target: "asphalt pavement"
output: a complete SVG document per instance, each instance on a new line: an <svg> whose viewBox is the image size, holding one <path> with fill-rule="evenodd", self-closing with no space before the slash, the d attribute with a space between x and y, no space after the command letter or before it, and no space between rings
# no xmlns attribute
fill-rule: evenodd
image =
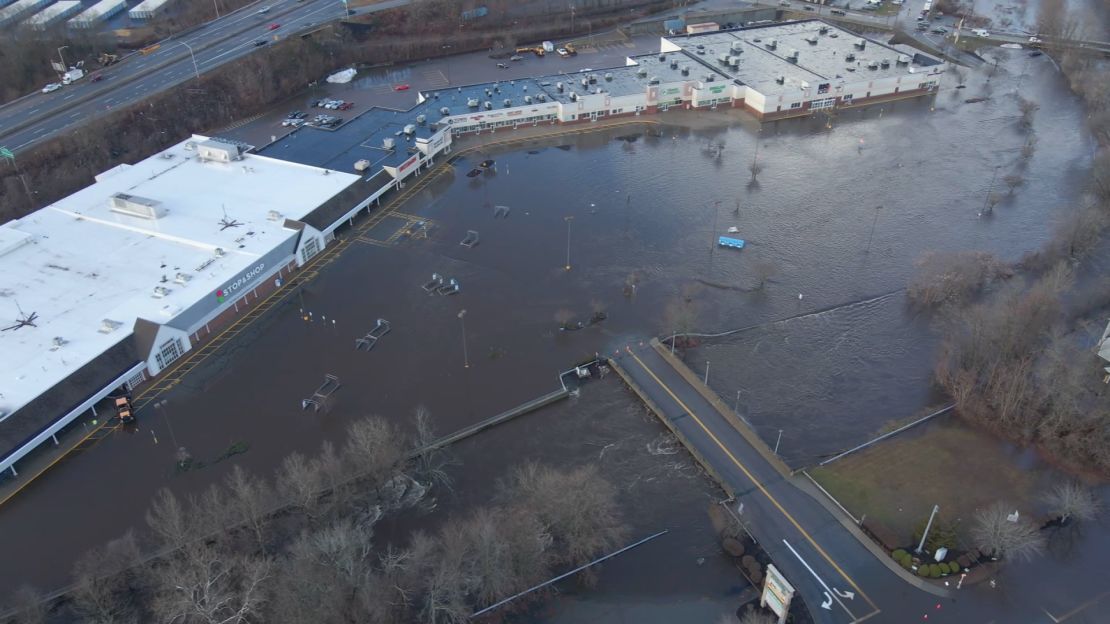
<svg viewBox="0 0 1110 624"><path fill-rule="evenodd" d="M157 50L147 55L133 53L114 66L90 72L103 77L95 83L88 77L51 93L35 93L0 107L0 144L17 153L43 140L90 121L120 106L127 106L182 83L195 79L197 75L257 50L256 42L265 41L269 44L343 17L343 6L333 0L260 0L183 34L163 41ZM411 0L387 0L376 4L351 10L353 15L393 8L407 4ZM265 13L258 12L265 7L270 7Z"/></svg>

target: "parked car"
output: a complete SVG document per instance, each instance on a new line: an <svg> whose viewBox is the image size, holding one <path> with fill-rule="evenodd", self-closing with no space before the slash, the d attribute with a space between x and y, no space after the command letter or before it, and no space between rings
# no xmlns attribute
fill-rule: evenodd
<svg viewBox="0 0 1110 624"><path fill-rule="evenodd" d="M288 117L292 119L302 119L308 116L304 112L297 110L289 112Z"/></svg>
<svg viewBox="0 0 1110 624"><path fill-rule="evenodd" d="M393 87L394 91L404 91L409 90L410 86L407 84L398 84Z"/></svg>
<svg viewBox="0 0 1110 624"><path fill-rule="evenodd" d="M50 83L42 88L42 93L50 93L60 89L62 85L58 83Z"/></svg>
<svg viewBox="0 0 1110 624"><path fill-rule="evenodd" d="M811 12L815 10L812 6L808 5L806 5L802 8L806 11L810 11Z"/></svg>
<svg viewBox="0 0 1110 624"><path fill-rule="evenodd" d="M846 11L839 9L834 9L830 11L831 14L836 15L842 16L846 15Z"/></svg>
<svg viewBox="0 0 1110 624"><path fill-rule="evenodd" d="M510 57L509 61L519 61L523 60L523 56L515 54L511 56Z"/></svg>
<svg viewBox="0 0 1110 624"><path fill-rule="evenodd" d="M272 8L273 7L267 6L257 11L257 14L262 15L269 13Z"/></svg>
<svg viewBox="0 0 1110 624"><path fill-rule="evenodd" d="M1043 43L1042 39L1036 36L1033 36L1029 37L1029 43Z"/></svg>
<svg viewBox="0 0 1110 624"><path fill-rule="evenodd" d="M507 69L508 67L509 66L504 63L497 63L497 67L500 69Z"/></svg>
<svg viewBox="0 0 1110 624"><path fill-rule="evenodd" d="M569 57L569 53L566 49L566 48L561 47L556 49L556 51L559 56L564 58Z"/></svg>
<svg viewBox="0 0 1110 624"><path fill-rule="evenodd" d="M269 25L268 30L273 31L278 29L281 25L277 23L273 23Z"/></svg>
<svg viewBox="0 0 1110 624"><path fill-rule="evenodd" d="M948 32L946 28L942 27L936 27L931 30L932 33L942 35L947 33Z"/></svg>
<svg viewBox="0 0 1110 624"><path fill-rule="evenodd" d="M267 45L268 41L264 39L259 39L261 40L257 40L252 44L256 47L259 47Z"/></svg>
<svg viewBox="0 0 1110 624"><path fill-rule="evenodd" d="M348 110L352 108L354 103L350 102L344 102L338 106L338 110Z"/></svg>

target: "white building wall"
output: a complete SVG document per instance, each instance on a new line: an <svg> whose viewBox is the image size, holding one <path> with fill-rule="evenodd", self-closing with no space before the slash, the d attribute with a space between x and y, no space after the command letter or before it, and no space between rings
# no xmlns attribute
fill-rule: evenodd
<svg viewBox="0 0 1110 624"><path fill-rule="evenodd" d="M147 356L146 366L150 376L155 376L178 359L193 347L188 333L165 325L160 325L150 352Z"/></svg>

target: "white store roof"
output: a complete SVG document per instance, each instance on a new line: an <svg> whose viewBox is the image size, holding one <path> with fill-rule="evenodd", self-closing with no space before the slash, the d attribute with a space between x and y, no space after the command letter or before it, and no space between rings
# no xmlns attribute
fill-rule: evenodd
<svg viewBox="0 0 1110 624"><path fill-rule="evenodd" d="M248 154L233 163L201 161L194 146L205 137L195 137L134 165L121 165L98 176L96 183L27 216L0 226L0 328L6 328L35 313L34 326L0 331L0 411L12 413L130 335L137 317L163 324L257 262L259 258L297 233L282 226L284 220L301 218L358 180L359 176ZM118 193L157 203L161 218L149 219L112 210L109 200ZM117 330L101 333L105 318L120 324ZM160 299L152 296L157 285L171 291ZM173 281L179 272L191 277L184 286Z"/></svg>
<svg viewBox="0 0 1110 624"><path fill-rule="evenodd" d="M126 0L101 0L94 5L81 13L70 22L73 23L90 23L99 20L103 16L113 14L126 6Z"/></svg>

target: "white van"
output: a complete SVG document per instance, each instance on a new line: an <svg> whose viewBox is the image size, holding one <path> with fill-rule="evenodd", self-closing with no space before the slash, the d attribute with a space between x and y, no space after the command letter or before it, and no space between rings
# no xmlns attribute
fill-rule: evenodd
<svg viewBox="0 0 1110 624"><path fill-rule="evenodd" d="M551 41L543 41L542 46L543 50L548 53L553 52L555 48Z"/></svg>
<svg viewBox="0 0 1110 624"><path fill-rule="evenodd" d="M972 29L973 34L978 37L985 38L990 37L990 33L984 29Z"/></svg>

